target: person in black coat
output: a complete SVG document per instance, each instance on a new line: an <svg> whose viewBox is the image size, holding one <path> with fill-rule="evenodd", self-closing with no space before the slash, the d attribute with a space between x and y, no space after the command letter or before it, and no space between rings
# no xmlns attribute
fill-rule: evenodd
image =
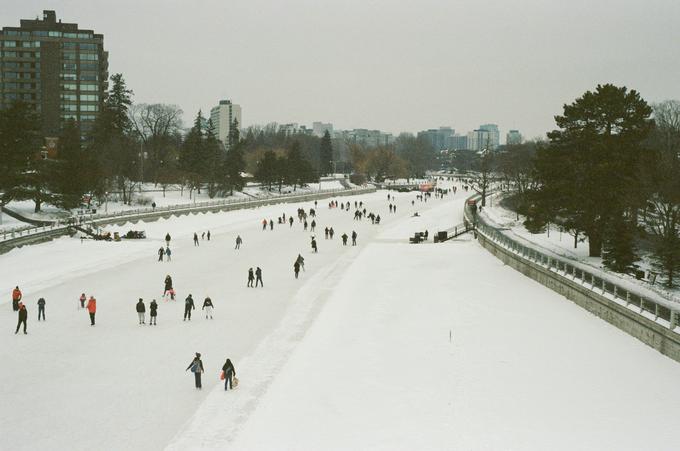
<svg viewBox="0 0 680 451"><path fill-rule="evenodd" d="M249 268L248 273L248 281L247 286L249 287L253 287L254 279L255 281L254 273L252 268Z"/></svg>
<svg viewBox="0 0 680 451"><path fill-rule="evenodd" d="M257 267L255 272L256 278L255 287L257 287L258 282L263 288L262 271L260 267Z"/></svg>
<svg viewBox="0 0 680 451"><path fill-rule="evenodd" d="M37 302L38 306L38 321L40 321L41 315L43 320L45 320L45 307L46 303L45 299L41 297Z"/></svg>
<svg viewBox="0 0 680 451"><path fill-rule="evenodd" d="M17 334L19 330L22 323L23 323L23 328L24 334L27 334L27 319L28 315L27 310L25 304L24 304L20 302L18 305L19 308L18 313L18 321L16 329L15 334Z"/></svg>
<svg viewBox="0 0 680 451"><path fill-rule="evenodd" d="M164 248L161 246L158 251L158 261L161 262L163 261L163 257L165 253Z"/></svg>
<svg viewBox="0 0 680 451"><path fill-rule="evenodd" d="M145 324L145 306L142 298L139 298L138 302L136 305L136 311L138 314L139 324Z"/></svg>
<svg viewBox="0 0 680 451"><path fill-rule="evenodd" d="M171 295L171 299L175 300L174 299L173 287L173 283L172 279L170 275L167 275L165 279L164 284L165 289L164 290L164 297L169 291Z"/></svg>
<svg viewBox="0 0 680 451"><path fill-rule="evenodd" d="M298 279L298 277L300 269L300 263L296 260L294 264L294 270L295 278Z"/></svg>
<svg viewBox="0 0 680 451"><path fill-rule="evenodd" d="M195 355L195 357L186 369L185 371L191 370L191 371L195 376L195 386L198 390L202 388L201 379L201 375L204 371L203 363L200 358L201 354L197 352Z"/></svg>
<svg viewBox="0 0 680 451"><path fill-rule="evenodd" d="M150 303L150 325L156 325L157 311L158 305L155 299Z"/></svg>
<svg viewBox="0 0 680 451"><path fill-rule="evenodd" d="M357 235L356 231L353 231L351 237L352 235L352 246L356 246L356 241Z"/></svg>
<svg viewBox="0 0 680 451"><path fill-rule="evenodd" d="M185 322L188 316L189 322L191 319L191 310L196 308L195 307L194 302L191 294L189 294L185 301L184 320Z"/></svg>
<svg viewBox="0 0 680 451"><path fill-rule="evenodd" d="M225 383L225 391L229 389L233 389L232 384L232 378L236 376L235 372L235 368L230 359L227 359L226 362L222 368L225 378L224 377Z"/></svg>

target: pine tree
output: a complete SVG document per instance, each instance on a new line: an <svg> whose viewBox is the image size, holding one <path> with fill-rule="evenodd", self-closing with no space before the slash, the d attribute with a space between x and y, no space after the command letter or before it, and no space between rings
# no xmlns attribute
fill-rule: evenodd
<svg viewBox="0 0 680 451"><path fill-rule="evenodd" d="M82 149L80 135L80 131L75 121L69 120L65 125L60 136L57 158L58 170L58 178L54 184L55 194L60 195L57 200L58 206L68 209L74 208L80 205L83 195L88 189L90 185L88 181L89 174L86 171L88 160Z"/></svg>
<svg viewBox="0 0 680 451"><path fill-rule="evenodd" d="M278 165L277 160L278 158L273 151L269 150L264 153L262 160L258 162L256 173L254 175L255 179L263 185L266 185L270 191L271 190L272 184L277 181L277 177Z"/></svg>
<svg viewBox="0 0 680 451"><path fill-rule="evenodd" d="M324 175L332 174L333 168L333 151L330 134L328 130L326 130L321 140L320 145L319 157L320 159L320 173Z"/></svg>
<svg viewBox="0 0 680 451"><path fill-rule="evenodd" d="M245 170L245 165L243 153L243 145L240 139L240 134L238 126L238 121L235 119L231 127L228 139L229 144L229 148L223 162L221 173L222 180L220 186L220 190L224 193L228 192L231 196L235 190L241 191L245 185L245 180L241 173Z"/></svg>
<svg viewBox="0 0 680 451"><path fill-rule="evenodd" d="M220 143L217 139L214 132L214 127L212 122L209 118L205 133L204 152L204 163L202 164L206 182L208 185L208 194L211 199L217 194L220 182L223 177L224 162L225 156Z"/></svg>

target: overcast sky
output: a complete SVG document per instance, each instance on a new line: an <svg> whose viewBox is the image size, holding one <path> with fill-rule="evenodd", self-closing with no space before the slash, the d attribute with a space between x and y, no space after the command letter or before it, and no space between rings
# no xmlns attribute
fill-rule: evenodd
<svg viewBox="0 0 680 451"><path fill-rule="evenodd" d="M199 108L205 111L225 97L243 106L243 125L294 122L310 125L314 121L332 122L336 128L376 128L395 133L448 125L463 133L485 123L498 123L503 137L508 129L517 128L527 137L541 136L554 127L553 115L560 113L563 105L600 83L610 82L638 90L650 102L680 97L680 0L335 0L2 0L0 26L18 25L20 19L42 15L42 9L55 9L58 18L105 35L105 47L110 53L109 73L122 72L135 94L135 102L177 103L184 111L184 120L188 124Z"/></svg>

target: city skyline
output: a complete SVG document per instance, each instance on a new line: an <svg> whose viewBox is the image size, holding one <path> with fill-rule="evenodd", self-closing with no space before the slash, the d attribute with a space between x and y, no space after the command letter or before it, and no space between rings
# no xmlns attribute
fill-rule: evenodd
<svg viewBox="0 0 680 451"><path fill-rule="evenodd" d="M432 0L408 5L385 1L339 3L296 1L280 4L264 0L228 2L204 1L198 9L182 1L134 3L124 0L113 10L100 1L27 1L5 4L0 15L2 26L17 26L20 20L41 16L43 9L53 9L64 22L80 23L104 35L104 47L110 54L110 73L122 72L138 103L169 103L181 106L186 126L200 108L206 115L219 99L231 98L248 112L244 126L254 124L329 121L338 129L371 128L396 134L449 125L464 132L487 122L499 124L503 138L508 130L520 129L526 140L542 136L554 127L553 116L561 113L562 106L599 84L609 82L635 89L650 103L680 97L680 89L672 78L680 69L673 45L680 35L672 20L680 14L680 5L665 0L617 2L615 10L608 1L574 1L565 6L555 1L500 2L494 1L452 3Z"/></svg>

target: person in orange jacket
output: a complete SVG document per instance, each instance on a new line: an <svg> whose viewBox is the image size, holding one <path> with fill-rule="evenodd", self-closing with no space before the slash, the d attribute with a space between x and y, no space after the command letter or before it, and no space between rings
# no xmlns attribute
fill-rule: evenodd
<svg viewBox="0 0 680 451"><path fill-rule="evenodd" d="M12 292L12 299L13 311L18 311L19 309L19 302L22 298L22 294L18 286L16 286L14 290Z"/></svg>
<svg viewBox="0 0 680 451"><path fill-rule="evenodd" d="M91 326L95 325L96 303L96 299L92 296L90 296L90 297L87 304L87 310L88 310L91 322Z"/></svg>

